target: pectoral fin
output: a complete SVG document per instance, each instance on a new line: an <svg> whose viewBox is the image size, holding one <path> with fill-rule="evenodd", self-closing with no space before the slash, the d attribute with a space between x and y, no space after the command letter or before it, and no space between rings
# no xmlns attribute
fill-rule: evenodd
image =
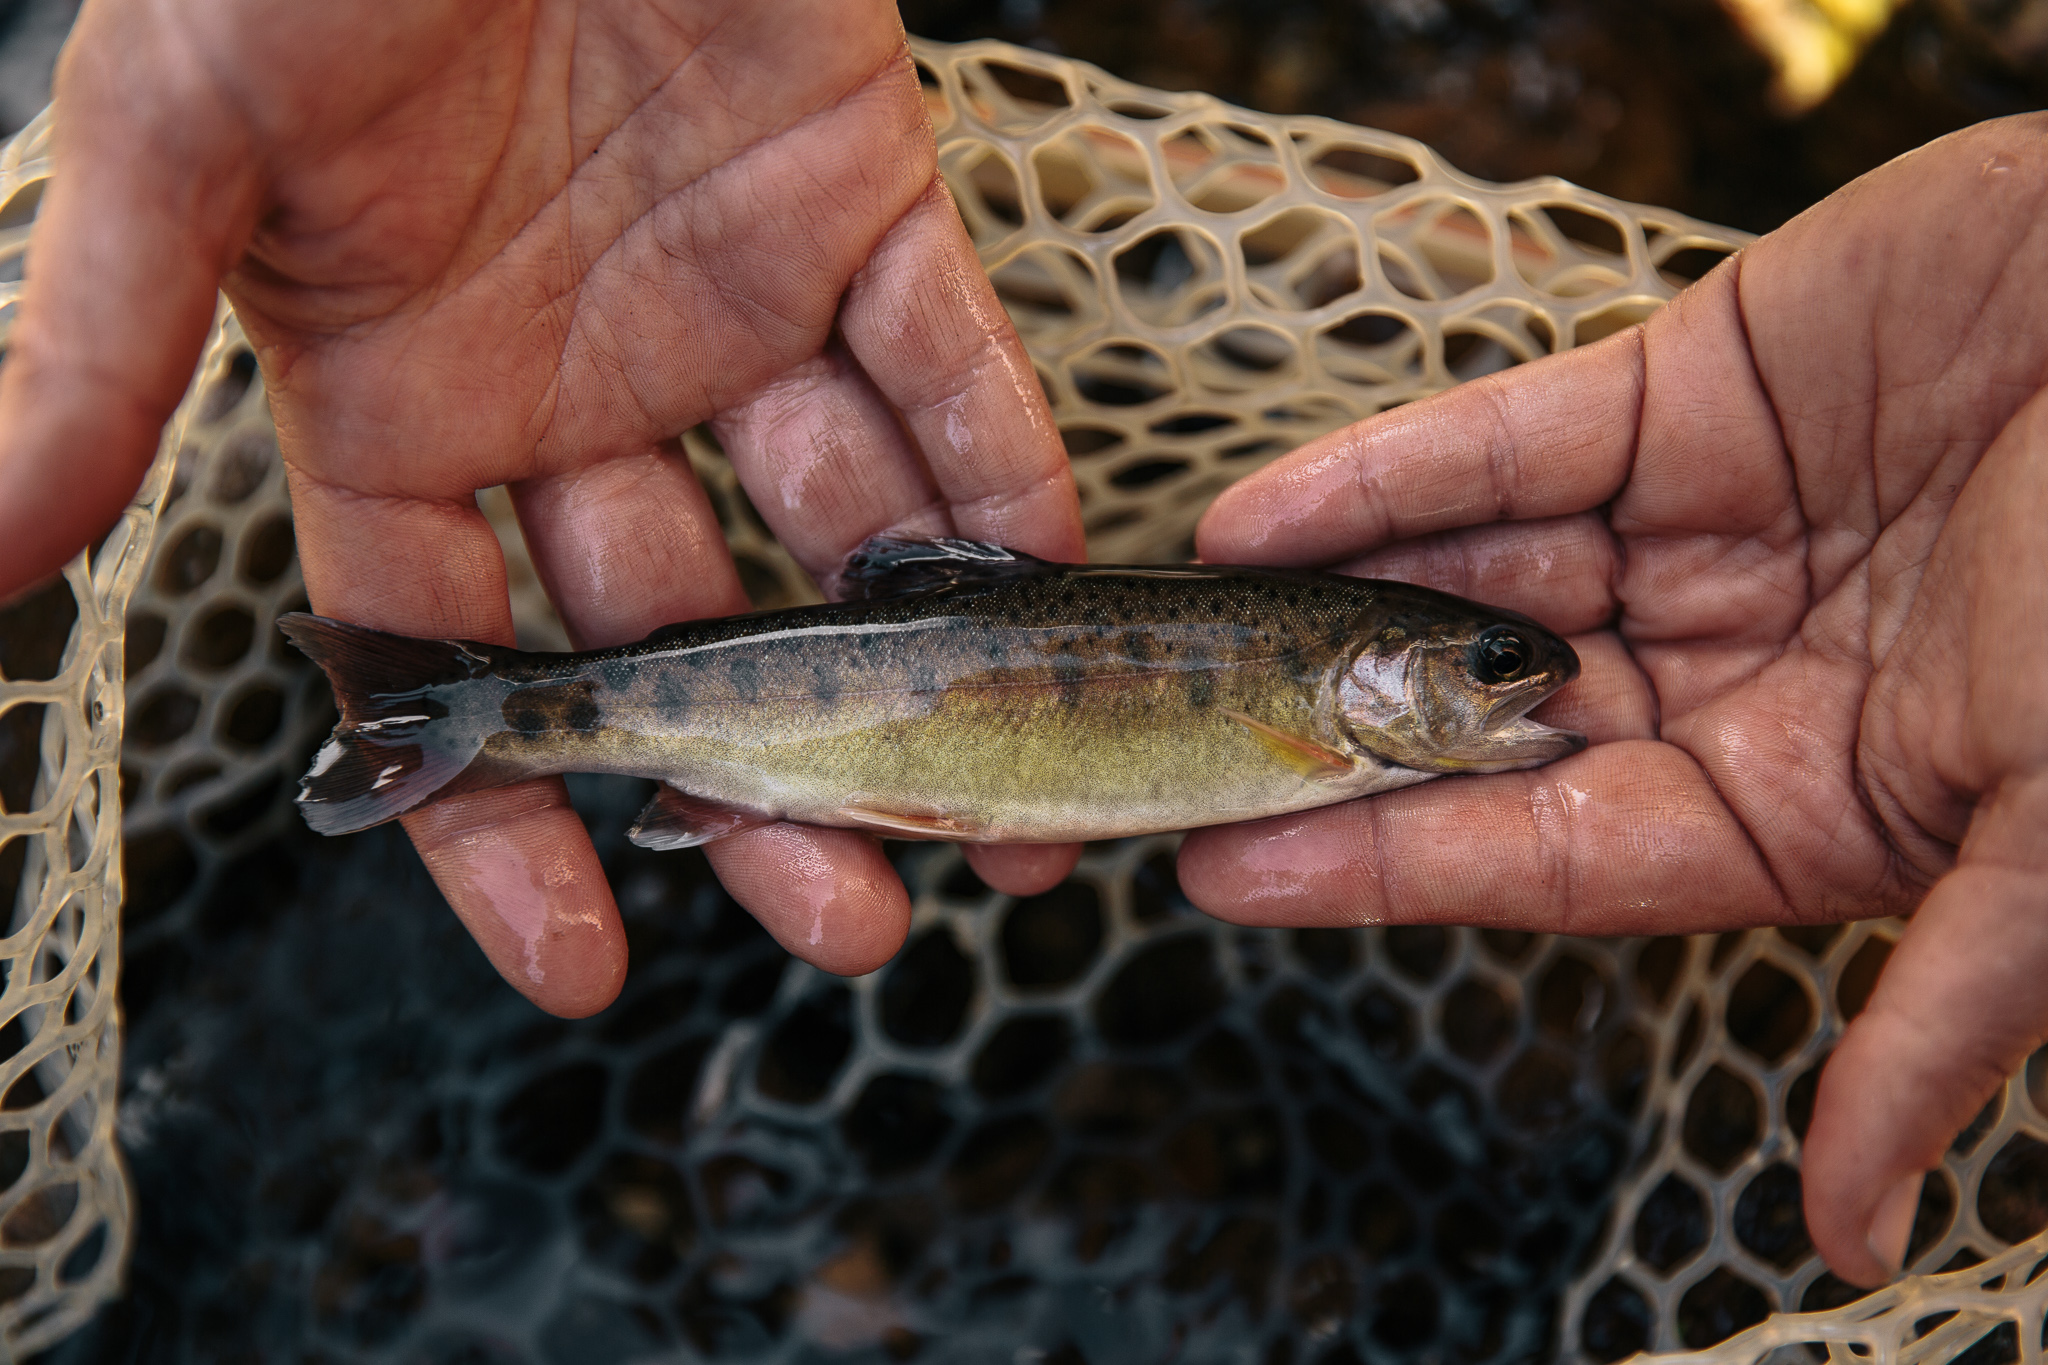
<svg viewBox="0 0 2048 1365"><path fill-rule="evenodd" d="M981 822L961 817L886 807L869 799L856 796L838 809L838 815L849 823L886 835L911 839L971 842L979 840L985 828Z"/></svg>
<svg viewBox="0 0 2048 1365"><path fill-rule="evenodd" d="M759 812L698 797L663 784L627 833L630 841L641 847L663 851L693 848L750 829L773 823L774 818Z"/></svg>
<svg viewBox="0 0 2048 1365"><path fill-rule="evenodd" d="M1268 750L1308 780L1326 780L1347 775L1354 770L1354 762L1349 757L1318 742L1267 724L1242 713L1226 709L1221 713L1251 732Z"/></svg>

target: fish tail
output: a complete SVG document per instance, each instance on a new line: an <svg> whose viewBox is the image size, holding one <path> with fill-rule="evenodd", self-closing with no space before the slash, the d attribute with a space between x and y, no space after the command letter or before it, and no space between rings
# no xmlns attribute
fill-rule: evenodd
<svg viewBox="0 0 2048 1365"><path fill-rule="evenodd" d="M379 824L468 786L458 781L482 748L485 736L476 727L451 718L446 702L431 693L482 676L494 663L492 648L459 641L410 638L310 614L292 612L277 619L284 634L328 675L342 716L303 779L297 801L310 828L327 835L349 833Z"/></svg>

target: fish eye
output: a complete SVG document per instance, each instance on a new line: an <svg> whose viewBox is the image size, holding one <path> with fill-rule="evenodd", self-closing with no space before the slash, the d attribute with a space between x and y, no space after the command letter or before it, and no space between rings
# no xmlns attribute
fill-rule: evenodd
<svg viewBox="0 0 2048 1365"><path fill-rule="evenodd" d="M1510 628L1496 627L1481 635L1474 649L1473 671L1481 682L1489 684L1508 682L1523 676L1530 664L1534 651L1527 640Z"/></svg>

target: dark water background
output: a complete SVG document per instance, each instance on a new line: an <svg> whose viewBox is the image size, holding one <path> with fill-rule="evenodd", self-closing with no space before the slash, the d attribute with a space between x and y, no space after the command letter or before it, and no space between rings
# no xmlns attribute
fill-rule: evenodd
<svg viewBox="0 0 2048 1365"><path fill-rule="evenodd" d="M1417 137L1468 173L1503 182L1554 173L1604 193L1759 232L1767 231L1872 167L1933 138L1981 120L2048 106L2048 55L2018 53L2015 35L2038 18L2041 0L1910 0L1830 99L1800 118L1783 117L1768 100L1771 70L1714 0L903 0L908 31L942 41L991 36L1087 60L1128 79L1166 89L1199 89L1266 112L1319 114Z"/></svg>

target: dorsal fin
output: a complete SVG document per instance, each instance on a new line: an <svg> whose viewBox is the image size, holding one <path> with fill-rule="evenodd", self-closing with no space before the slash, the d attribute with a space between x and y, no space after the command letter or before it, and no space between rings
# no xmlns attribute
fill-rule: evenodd
<svg viewBox="0 0 2048 1365"><path fill-rule="evenodd" d="M883 535L871 537L850 554L841 576L846 597L856 600L888 597L954 583L988 581L1036 572L1048 566L1046 561L996 544L956 538L915 539Z"/></svg>

